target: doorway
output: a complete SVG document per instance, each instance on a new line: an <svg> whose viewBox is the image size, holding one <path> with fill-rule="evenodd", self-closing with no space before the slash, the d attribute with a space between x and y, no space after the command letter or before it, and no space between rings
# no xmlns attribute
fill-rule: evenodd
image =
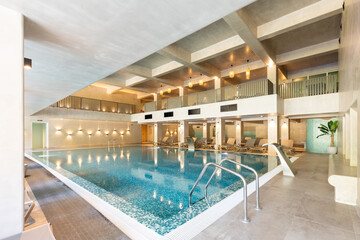
<svg viewBox="0 0 360 240"><path fill-rule="evenodd" d="M147 125L144 125L143 123L142 128L142 143L148 142L148 129Z"/></svg>
<svg viewBox="0 0 360 240"><path fill-rule="evenodd" d="M41 123L36 122L32 123L32 149L43 149L48 147L47 140L47 123Z"/></svg>

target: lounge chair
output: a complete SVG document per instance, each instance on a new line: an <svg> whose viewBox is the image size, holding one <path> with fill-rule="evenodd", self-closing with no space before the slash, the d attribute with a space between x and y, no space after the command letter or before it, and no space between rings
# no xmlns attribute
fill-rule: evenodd
<svg viewBox="0 0 360 240"><path fill-rule="evenodd" d="M215 137L210 137L212 138L208 139L207 143L202 147L204 148L211 149L215 149Z"/></svg>
<svg viewBox="0 0 360 240"><path fill-rule="evenodd" d="M265 147L263 147L263 143L264 144L268 143L268 139L260 139L259 143L257 144L259 145L249 149L251 150L249 151L254 152L258 152L263 153L267 151L267 146Z"/></svg>
<svg viewBox="0 0 360 240"><path fill-rule="evenodd" d="M283 139L285 140L281 140L281 145L286 154L287 154L291 155L295 153L295 151L293 145L293 140L287 140Z"/></svg>
<svg viewBox="0 0 360 240"><path fill-rule="evenodd" d="M167 142L169 138L170 137L164 137L161 141L156 144L160 146L162 145L165 145Z"/></svg>
<svg viewBox="0 0 360 240"><path fill-rule="evenodd" d="M28 193L25 189L24 196L24 204L25 208L27 208L24 218L24 222L26 222L35 206L35 201L30 198Z"/></svg>
<svg viewBox="0 0 360 240"><path fill-rule="evenodd" d="M238 148L237 151L240 152L245 152L255 147L255 143L256 139L248 139L245 144L244 146Z"/></svg>
<svg viewBox="0 0 360 240"><path fill-rule="evenodd" d="M226 141L226 145L222 145L221 148L223 150L230 150L235 148L235 143L236 139L234 138L228 138L227 143Z"/></svg>
<svg viewBox="0 0 360 240"><path fill-rule="evenodd" d="M174 137L169 137L171 138L168 138L166 142L164 142L163 146L170 146L174 144Z"/></svg>
<svg viewBox="0 0 360 240"><path fill-rule="evenodd" d="M208 139L204 138L199 139L201 140L195 141L195 148L201 148L205 145L207 144L207 140Z"/></svg>

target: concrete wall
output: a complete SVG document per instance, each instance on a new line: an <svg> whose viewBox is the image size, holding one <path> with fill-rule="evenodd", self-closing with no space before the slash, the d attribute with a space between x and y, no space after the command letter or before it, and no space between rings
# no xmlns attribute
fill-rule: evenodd
<svg viewBox="0 0 360 240"><path fill-rule="evenodd" d="M254 138L265 138L266 140L268 133L268 125L267 121L258 121L256 122L243 122L243 125L244 137L250 136L251 135L256 137Z"/></svg>
<svg viewBox="0 0 360 240"><path fill-rule="evenodd" d="M0 139L1 162L0 173L0 239L21 233L23 229L23 206L24 184L23 159L24 155L23 136L23 113L24 103L23 99L24 61L23 51L24 33L24 25L23 16L19 13L9 9L0 6L0 52L2 57L0 59L0 108L2 112L0 122L2 127Z"/></svg>
<svg viewBox="0 0 360 240"><path fill-rule="evenodd" d="M48 148L75 148L80 147L103 146L107 146L109 139L112 145L113 139L118 144L141 143L141 125L133 123L127 122L103 121L68 119L55 119L45 118L41 121L48 124ZM38 121L38 117L29 117L25 119L25 149L32 149L31 137L32 133L32 123ZM114 129L116 129L117 133L113 133ZM120 132L124 132L124 135L121 135ZM128 134L127 129L131 129ZM96 131L100 128L100 132ZM88 135L90 131L92 135ZM106 133L110 133L107 136Z"/></svg>
<svg viewBox="0 0 360 240"><path fill-rule="evenodd" d="M301 143L306 142L306 119L302 119L298 120L290 120L290 125L289 129L290 139L294 141L294 143Z"/></svg>
<svg viewBox="0 0 360 240"><path fill-rule="evenodd" d="M360 0L345 0L345 10L342 17L342 23L341 42L339 56L339 67L340 89L340 108L343 113L349 112L351 107L356 110L359 115L360 111L360 64L360 41L359 43L360 35ZM360 167L358 167L358 197L357 202L359 217L360 215ZM360 124L358 120L357 123L357 144L356 148L360 149ZM360 151L357 151L357 166L360 166ZM339 136L344 135L340 131ZM346 145L350 142L346 141Z"/></svg>

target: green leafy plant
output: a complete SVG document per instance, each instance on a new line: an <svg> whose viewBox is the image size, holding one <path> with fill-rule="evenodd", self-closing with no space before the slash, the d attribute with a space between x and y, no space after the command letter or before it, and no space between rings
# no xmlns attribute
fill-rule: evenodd
<svg viewBox="0 0 360 240"><path fill-rule="evenodd" d="M327 124L327 126L323 124L319 124L321 125L317 128L319 128L321 132L321 134L316 137L318 138L322 136L329 135L331 136L331 147L334 147L334 135L337 130L338 126L338 120L334 120L336 121L329 121Z"/></svg>

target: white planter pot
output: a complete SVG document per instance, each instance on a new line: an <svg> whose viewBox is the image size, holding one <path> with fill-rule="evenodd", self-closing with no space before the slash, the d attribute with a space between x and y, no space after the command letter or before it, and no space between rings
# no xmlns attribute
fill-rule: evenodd
<svg viewBox="0 0 360 240"><path fill-rule="evenodd" d="M328 147L327 150L329 154L336 154L337 152L337 147Z"/></svg>

